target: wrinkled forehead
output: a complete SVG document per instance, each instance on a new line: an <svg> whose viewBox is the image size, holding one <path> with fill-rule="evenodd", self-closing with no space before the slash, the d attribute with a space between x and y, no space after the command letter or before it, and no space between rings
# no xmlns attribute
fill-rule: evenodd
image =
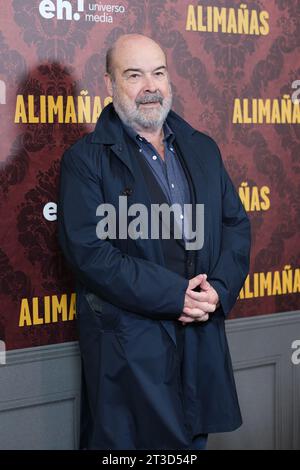
<svg viewBox="0 0 300 470"><path fill-rule="evenodd" d="M139 41L127 41L116 46L113 55L113 68L121 74L128 69L138 69L147 72L162 66L166 66L166 57L159 45L153 42Z"/></svg>

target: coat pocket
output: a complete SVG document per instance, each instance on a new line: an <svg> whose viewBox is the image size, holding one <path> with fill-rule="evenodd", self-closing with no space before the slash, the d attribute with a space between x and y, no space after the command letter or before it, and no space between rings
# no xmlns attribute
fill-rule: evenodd
<svg viewBox="0 0 300 470"><path fill-rule="evenodd" d="M85 294L85 297L90 309L92 312L99 328L104 331L115 331L118 326L120 322L120 313L118 308L111 304L105 301L94 293L89 292Z"/></svg>

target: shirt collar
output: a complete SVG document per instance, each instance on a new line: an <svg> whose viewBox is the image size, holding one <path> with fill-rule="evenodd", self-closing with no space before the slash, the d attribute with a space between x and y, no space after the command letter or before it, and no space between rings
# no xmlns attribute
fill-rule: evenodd
<svg viewBox="0 0 300 470"><path fill-rule="evenodd" d="M141 136L130 126L128 126L123 123L122 123L125 130L130 137L140 145L141 142L149 143L148 141ZM170 144L174 141L175 137L174 133L173 132L167 122L165 121L163 125L164 138L163 140L168 142Z"/></svg>

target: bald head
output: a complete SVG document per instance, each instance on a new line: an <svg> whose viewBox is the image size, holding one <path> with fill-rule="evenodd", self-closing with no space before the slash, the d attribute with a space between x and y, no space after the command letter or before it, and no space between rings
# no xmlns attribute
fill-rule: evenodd
<svg viewBox="0 0 300 470"><path fill-rule="evenodd" d="M140 54L143 58L147 52L148 53L154 54L158 57L161 57L162 62L166 67L166 55L159 45L159 44L147 36L139 34L127 34L120 36L108 50L106 56L106 71L113 79L115 67L120 66L120 62L132 63L133 59L138 60Z"/></svg>

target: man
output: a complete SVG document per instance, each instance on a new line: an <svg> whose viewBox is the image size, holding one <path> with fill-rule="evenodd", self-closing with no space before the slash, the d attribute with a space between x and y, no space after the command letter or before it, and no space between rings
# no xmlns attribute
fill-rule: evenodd
<svg viewBox="0 0 300 470"><path fill-rule="evenodd" d="M165 54L156 42L141 34L122 35L107 53L107 71L104 78L113 103L104 108L94 131L73 145L65 154L62 161L59 209L59 237L62 248L77 277L77 317L83 369L81 447L91 449L176 449L205 448L207 433L230 431L241 425L241 419L223 321L235 303L248 271L250 242L249 221L238 196L224 168L218 147L212 139L197 131L171 110L172 95ZM158 219L170 228L171 237L151 237L143 231L149 225L156 229L150 208L162 204L193 207L191 212L174 212L172 229L167 220ZM204 237L200 247L188 242L197 238L199 223L194 232L185 231L178 239L174 231L187 219L188 227L201 204L205 213L200 224ZM149 220L144 220L142 230L133 224L136 205L148 208ZM111 207L116 211L110 229L105 235L101 222Z"/></svg>

